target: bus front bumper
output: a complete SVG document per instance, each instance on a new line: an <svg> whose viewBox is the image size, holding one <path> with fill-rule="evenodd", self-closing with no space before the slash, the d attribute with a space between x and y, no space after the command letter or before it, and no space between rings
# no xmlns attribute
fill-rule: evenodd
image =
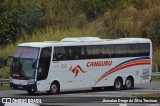
<svg viewBox="0 0 160 106"><path fill-rule="evenodd" d="M10 84L11 89L19 90L23 90L36 92L37 90L37 88L36 83L32 84L24 85L22 85L11 83Z"/></svg>

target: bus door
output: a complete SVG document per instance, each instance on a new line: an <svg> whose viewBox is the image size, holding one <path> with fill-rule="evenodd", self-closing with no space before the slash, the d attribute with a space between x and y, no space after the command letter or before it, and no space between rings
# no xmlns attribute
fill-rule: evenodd
<svg viewBox="0 0 160 106"><path fill-rule="evenodd" d="M48 76L48 74L50 67L51 56L52 48L50 47L45 47L47 48L42 48L41 51L39 62L38 68L37 71L37 90L40 91L47 90L50 88L48 87L50 83L46 81L49 81L47 80L46 80Z"/></svg>
<svg viewBox="0 0 160 106"><path fill-rule="evenodd" d="M55 80L56 78L59 82L62 90L63 89L75 89L77 87L76 83L77 79L75 78L74 77L75 74L73 70L72 72L72 68L74 68L74 66L75 62L69 58L68 57L68 47L54 47L53 60L53 65L51 65L51 69L55 70L54 71L53 76Z"/></svg>

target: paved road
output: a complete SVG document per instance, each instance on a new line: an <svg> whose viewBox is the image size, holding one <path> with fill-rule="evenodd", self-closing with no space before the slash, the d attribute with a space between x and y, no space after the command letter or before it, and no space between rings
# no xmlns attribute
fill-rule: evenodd
<svg viewBox="0 0 160 106"><path fill-rule="evenodd" d="M63 106L69 105L74 106L98 106L96 105L103 106L141 106L160 106L160 104L150 103L144 104L139 102L132 104L134 103L126 103L128 104L122 103L102 103L103 99L110 100L114 98L114 99L118 99L118 98L122 99L126 99L125 97L129 98L135 94L139 94L154 93L160 93L160 82L152 82L150 83L138 85L135 85L135 88L131 90L128 90L114 91L111 86L102 90L94 91L90 90L86 91L70 92L63 92L58 95L48 95L48 94L44 92L35 94L36 95L29 95L24 91L11 90L9 91L0 91L0 97L8 97L17 98L15 97L24 98L41 98L43 103L44 104L40 104L41 106L45 105L44 106L48 105L51 106L58 106L56 105Z"/></svg>

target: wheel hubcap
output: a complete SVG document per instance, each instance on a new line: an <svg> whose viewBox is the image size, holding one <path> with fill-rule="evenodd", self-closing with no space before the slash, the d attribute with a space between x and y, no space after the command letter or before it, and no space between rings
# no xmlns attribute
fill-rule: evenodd
<svg viewBox="0 0 160 106"><path fill-rule="evenodd" d="M130 88L131 86L131 81L129 80L127 80L126 83L127 88Z"/></svg>
<svg viewBox="0 0 160 106"><path fill-rule="evenodd" d="M116 81L116 88L120 88L121 84L120 81Z"/></svg>
<svg viewBox="0 0 160 106"><path fill-rule="evenodd" d="M57 86L56 85L52 85L52 87L51 88L53 93L55 93L57 90Z"/></svg>

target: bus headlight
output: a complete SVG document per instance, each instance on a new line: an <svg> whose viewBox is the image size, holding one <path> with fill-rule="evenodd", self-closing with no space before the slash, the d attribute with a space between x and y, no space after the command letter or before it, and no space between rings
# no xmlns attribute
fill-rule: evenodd
<svg viewBox="0 0 160 106"><path fill-rule="evenodd" d="M27 84L29 85L30 84L34 84L36 82L33 80L29 80Z"/></svg>

